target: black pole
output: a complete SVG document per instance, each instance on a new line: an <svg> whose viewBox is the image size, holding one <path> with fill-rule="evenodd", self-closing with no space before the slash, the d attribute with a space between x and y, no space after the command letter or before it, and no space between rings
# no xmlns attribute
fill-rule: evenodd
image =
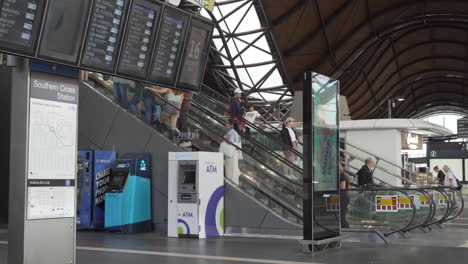
<svg viewBox="0 0 468 264"><path fill-rule="evenodd" d="M313 179L313 91L312 87L313 73L309 72L304 73L303 96L303 148L303 154L304 158L303 169L303 234L304 240L313 240L312 229L313 231L313 215L312 208L313 202L312 197L313 187L312 183Z"/></svg>

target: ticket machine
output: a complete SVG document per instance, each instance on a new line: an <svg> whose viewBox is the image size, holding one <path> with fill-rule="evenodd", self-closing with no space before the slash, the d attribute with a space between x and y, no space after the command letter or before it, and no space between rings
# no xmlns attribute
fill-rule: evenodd
<svg viewBox="0 0 468 264"><path fill-rule="evenodd" d="M116 153L111 151L93 150L80 150L77 157L78 161L77 182L77 215L76 219L77 225L77 229L104 229L104 199L108 184L111 170L116 158Z"/></svg>
<svg viewBox="0 0 468 264"><path fill-rule="evenodd" d="M170 152L169 156L168 179L168 237L185 237L202 238L222 236L224 233L224 162L222 153L202 152L189 152L185 153L177 152Z"/></svg>
<svg viewBox="0 0 468 264"><path fill-rule="evenodd" d="M151 196L151 155L147 153L130 153L120 155L113 166L107 191L105 195L105 229L109 231L114 231L127 233L138 232L150 232L152 229Z"/></svg>

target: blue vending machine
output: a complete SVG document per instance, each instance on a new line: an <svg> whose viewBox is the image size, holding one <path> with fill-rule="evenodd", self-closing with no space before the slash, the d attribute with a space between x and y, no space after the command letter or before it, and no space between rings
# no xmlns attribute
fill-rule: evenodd
<svg viewBox="0 0 468 264"><path fill-rule="evenodd" d="M151 155L147 153L129 153L120 155L113 166L108 189L105 198L105 229L109 231L114 231L127 233L138 232L148 232L152 231L151 196Z"/></svg>
<svg viewBox="0 0 468 264"><path fill-rule="evenodd" d="M105 195L108 185L110 179L111 169L115 162L116 158L116 153L111 151L91 150L82 150L78 152L77 192L77 215L76 219L77 223L77 229L104 229L104 201Z"/></svg>

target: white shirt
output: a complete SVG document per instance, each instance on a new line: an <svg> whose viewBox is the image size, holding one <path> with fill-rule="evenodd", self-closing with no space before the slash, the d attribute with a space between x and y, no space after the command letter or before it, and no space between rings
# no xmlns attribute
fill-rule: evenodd
<svg viewBox="0 0 468 264"><path fill-rule="evenodd" d="M251 111L246 113L244 118L251 123L254 123L257 118L261 116L259 112L257 111Z"/></svg>
<svg viewBox="0 0 468 264"><path fill-rule="evenodd" d="M450 187L458 187L457 184L457 182L455 176L451 170L450 170L446 172L445 175L444 185Z"/></svg>
<svg viewBox="0 0 468 264"><path fill-rule="evenodd" d="M292 129L293 128L287 128L288 131L292 142L298 141L297 140L296 135Z"/></svg>

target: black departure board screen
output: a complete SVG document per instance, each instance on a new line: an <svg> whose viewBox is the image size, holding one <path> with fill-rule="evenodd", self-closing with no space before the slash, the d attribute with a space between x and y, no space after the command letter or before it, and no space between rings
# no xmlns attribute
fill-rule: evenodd
<svg viewBox="0 0 468 264"><path fill-rule="evenodd" d="M35 50L37 45L37 41L44 4L44 0L0 0L0 50L8 52L13 52L28 56L35 55Z"/></svg>
<svg viewBox="0 0 468 264"><path fill-rule="evenodd" d="M157 32L160 14L163 6L147 0L136 0L133 3L128 20L126 34L122 50L120 56L118 70L117 72L122 75L138 78L145 78L150 64L155 39Z"/></svg>
<svg viewBox="0 0 468 264"><path fill-rule="evenodd" d="M124 26L125 18L128 7L129 0L95 0L92 11L86 39L85 47L82 55L81 66L92 69L105 72L113 72L115 68L120 45L120 42Z"/></svg>
<svg viewBox="0 0 468 264"><path fill-rule="evenodd" d="M197 92L200 90L207 60L212 35L213 27L209 22L201 21L203 20L192 19L189 33L186 44L183 60L177 84L177 87L183 89Z"/></svg>
<svg viewBox="0 0 468 264"><path fill-rule="evenodd" d="M168 7L166 6L161 20L159 32L153 57L152 65L149 77L147 78L151 81L162 85L171 87L175 86L178 71L181 59L182 51L190 18L190 14L181 11L177 9Z"/></svg>
<svg viewBox="0 0 468 264"><path fill-rule="evenodd" d="M81 49L85 27L87 22L91 0L49 0L39 51L39 57L41 58L50 59L76 65L78 62L79 53Z"/></svg>

